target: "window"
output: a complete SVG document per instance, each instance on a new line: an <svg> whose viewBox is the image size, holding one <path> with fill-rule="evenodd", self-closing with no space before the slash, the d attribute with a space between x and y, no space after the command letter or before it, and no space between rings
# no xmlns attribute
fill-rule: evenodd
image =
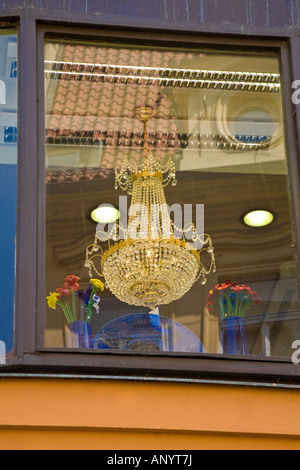
<svg viewBox="0 0 300 470"><path fill-rule="evenodd" d="M202 355L292 358L292 342L300 336L298 281L288 182L288 162L285 146L285 132L282 111L282 87L277 53L253 53L140 46L47 39L45 46L46 208L46 292L49 303L45 308L44 347L58 349L74 349L101 354L111 351L136 351L142 353L170 352ZM146 140L146 151L159 163L170 157L175 166L177 184L165 186L164 191L169 208L182 208L180 229L186 227L183 219L204 222L203 230L210 235L214 249L201 252L201 259L209 272L205 283L193 279L194 272L190 265L198 258L186 250L186 258L166 247L168 262L177 255L175 271L183 275L177 287L179 298L163 303L177 277L166 268L165 281L146 288L138 283L136 265L154 275L163 263L160 253L148 249L141 264L137 251L127 257L128 271L124 268L117 281L113 277L120 267L120 258L116 259L116 250L106 251L117 243L110 235L107 241L95 236L100 226L91 217L91 212L99 206L108 205L116 209L123 222L128 220L130 197L119 187L115 190L115 169L121 170L126 158L132 166L144 162ZM89 343L74 342L75 333L68 324L73 318L85 320L88 300L92 313L89 323ZM94 272L85 251L90 245L116 264L102 278L101 261ZM269 223L249 222L246 213L268 211ZM151 116L145 125L137 116L137 108L151 108ZM105 290L89 291L91 278L106 282ZM170 213L174 231L179 226L176 210ZM134 221L139 221L137 232L141 235L141 212ZM189 244L195 242L191 232L185 235ZM145 302L132 302L132 292ZM101 226L106 233L113 227L112 223ZM156 300L147 304L151 292ZM216 271L211 264L214 252ZM136 280L128 287L128 278Z"/></svg>
<svg viewBox="0 0 300 470"><path fill-rule="evenodd" d="M17 37L14 31L1 29L0 34L0 216L1 220L0 231L0 258L1 262L0 279L1 288L0 293L0 364L6 364L6 355L11 353L13 348L14 326L15 268L16 232L17 179L17 64Z"/></svg>

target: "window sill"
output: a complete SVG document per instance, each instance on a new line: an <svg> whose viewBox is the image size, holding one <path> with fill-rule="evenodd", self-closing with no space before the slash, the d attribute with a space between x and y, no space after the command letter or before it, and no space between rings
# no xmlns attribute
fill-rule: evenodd
<svg viewBox="0 0 300 470"><path fill-rule="evenodd" d="M99 351L91 351L84 353L80 350L67 351L63 350L45 350L32 354L25 353L23 358L9 358L6 365L0 365L0 377L20 374L25 377L35 376L40 377L94 378L116 380L131 380L203 383L207 382L218 383L231 383L247 385L266 384L272 387L279 386L300 386L300 367L287 358L238 357L202 354L184 356L180 353L158 354L153 354L130 353L123 351L99 353Z"/></svg>

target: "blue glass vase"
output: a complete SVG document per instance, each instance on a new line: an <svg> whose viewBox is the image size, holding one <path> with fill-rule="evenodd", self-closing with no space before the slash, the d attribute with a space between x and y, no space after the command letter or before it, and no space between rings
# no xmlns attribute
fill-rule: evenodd
<svg viewBox="0 0 300 470"><path fill-rule="evenodd" d="M69 323L66 330L66 348L93 348L93 338L92 331L91 327L89 323L85 321L78 321L80 320Z"/></svg>
<svg viewBox="0 0 300 470"><path fill-rule="evenodd" d="M244 327L244 319L240 317L233 316L227 317L221 320L221 342L223 350L223 354L247 355L248 351L247 340Z"/></svg>

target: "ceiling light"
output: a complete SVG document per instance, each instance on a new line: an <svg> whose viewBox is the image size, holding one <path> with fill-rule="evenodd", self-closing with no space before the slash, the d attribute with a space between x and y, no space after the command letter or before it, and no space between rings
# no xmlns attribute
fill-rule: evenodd
<svg viewBox="0 0 300 470"><path fill-rule="evenodd" d="M269 211L260 209L262 210L254 210L249 212L245 214L243 218L243 222L247 225L251 227L263 227L268 225L273 222L274 218L274 214Z"/></svg>
<svg viewBox="0 0 300 470"><path fill-rule="evenodd" d="M120 212L113 206L109 204L103 204L101 205L100 205L95 209L91 212L90 216L92 220L98 223L112 223L119 219L120 215Z"/></svg>
<svg viewBox="0 0 300 470"><path fill-rule="evenodd" d="M280 92L280 75L273 73L258 73L252 72L230 71L160 67L135 66L129 65L70 62L46 60L45 63L46 67L45 72L47 78L56 79L94 80L102 82L125 83L129 80L131 84L146 85L159 85L177 87L209 88L218 89L229 89L249 91L255 91Z"/></svg>

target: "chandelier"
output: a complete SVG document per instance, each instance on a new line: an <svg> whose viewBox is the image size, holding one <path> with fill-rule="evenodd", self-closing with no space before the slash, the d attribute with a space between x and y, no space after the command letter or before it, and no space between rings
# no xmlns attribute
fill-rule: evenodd
<svg viewBox="0 0 300 470"><path fill-rule="evenodd" d="M175 164L170 156L166 162L158 161L148 147L146 126L154 110L149 107L139 107L137 111L137 116L144 126L144 159L140 165L124 159L120 169L115 169L115 190L119 187L132 196L127 226L123 227L118 220L109 233L96 231L94 243L87 247L85 265L89 270L89 275L93 276L93 271L105 279L106 286L120 300L131 305L148 307L152 309L162 304L166 304L182 297L200 277L202 285L206 283L207 275L216 269L214 253L211 237L206 234L198 234L193 223L183 228L177 227L171 219L163 188L169 184L176 186ZM100 244L107 239L109 248L104 252ZM185 238L188 231L190 242ZM194 249L198 242L200 249Z"/></svg>

